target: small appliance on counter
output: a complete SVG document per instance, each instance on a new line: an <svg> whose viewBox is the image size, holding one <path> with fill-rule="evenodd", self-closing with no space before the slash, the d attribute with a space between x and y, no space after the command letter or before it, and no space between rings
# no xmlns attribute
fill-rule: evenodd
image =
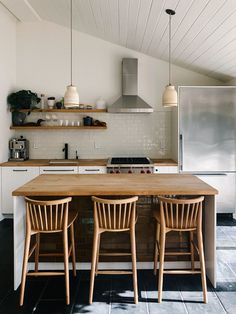
<svg viewBox="0 0 236 314"><path fill-rule="evenodd" d="M29 159L29 141L22 136L19 138L14 138L9 141L9 146L10 154L9 161L23 161Z"/></svg>

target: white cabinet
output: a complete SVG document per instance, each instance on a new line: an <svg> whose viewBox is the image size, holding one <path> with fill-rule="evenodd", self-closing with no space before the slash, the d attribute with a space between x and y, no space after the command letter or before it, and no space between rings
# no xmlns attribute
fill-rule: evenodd
<svg viewBox="0 0 236 314"><path fill-rule="evenodd" d="M13 212L13 203L12 192L19 187L23 185L34 178L39 175L39 167L2 167L2 174L1 178L2 190L2 213L5 214L12 214Z"/></svg>
<svg viewBox="0 0 236 314"><path fill-rule="evenodd" d="M77 167L69 166L43 166L45 167L40 167L40 174L76 174L77 172Z"/></svg>
<svg viewBox="0 0 236 314"><path fill-rule="evenodd" d="M81 174L105 174L107 173L107 169L106 166L79 166L78 169L78 173Z"/></svg>
<svg viewBox="0 0 236 314"><path fill-rule="evenodd" d="M178 173L178 166L154 166L154 172L155 174L162 173Z"/></svg>

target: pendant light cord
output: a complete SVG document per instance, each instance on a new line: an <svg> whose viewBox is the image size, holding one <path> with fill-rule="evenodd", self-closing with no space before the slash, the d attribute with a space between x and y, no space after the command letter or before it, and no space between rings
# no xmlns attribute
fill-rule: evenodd
<svg viewBox="0 0 236 314"><path fill-rule="evenodd" d="M73 35L72 32L72 25L73 27L72 23L73 15L73 10L72 5L73 5L72 1L74 0L71 0L70 11L70 40L71 44L70 47L71 45L70 49L71 47L70 56L71 60L70 61L71 65L70 63L71 67L71 87L72 85L72 79L73 63L73 53L72 38L73 40L72 35Z"/></svg>
<svg viewBox="0 0 236 314"><path fill-rule="evenodd" d="M169 85L171 85L171 14L169 14Z"/></svg>

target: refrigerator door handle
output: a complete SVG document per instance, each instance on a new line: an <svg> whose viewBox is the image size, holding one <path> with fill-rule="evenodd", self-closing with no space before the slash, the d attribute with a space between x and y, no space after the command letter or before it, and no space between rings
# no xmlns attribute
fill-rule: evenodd
<svg viewBox="0 0 236 314"><path fill-rule="evenodd" d="M180 162L180 171L183 171L183 134L180 134L179 137L180 150L180 154L179 158Z"/></svg>

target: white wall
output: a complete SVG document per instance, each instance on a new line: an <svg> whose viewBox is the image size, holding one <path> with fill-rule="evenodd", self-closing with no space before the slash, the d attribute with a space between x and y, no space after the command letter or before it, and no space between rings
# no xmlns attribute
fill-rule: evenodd
<svg viewBox="0 0 236 314"><path fill-rule="evenodd" d="M12 134L9 128L11 120L11 116L7 108L7 102L6 100L9 93L15 88L16 80L16 21L14 17L0 4L0 36L1 40L0 59L0 119L0 162L7 160L8 156L8 141Z"/></svg>
<svg viewBox="0 0 236 314"><path fill-rule="evenodd" d="M108 125L108 129L104 131L43 131L20 133L27 137L31 143L30 154L31 158L59 158L63 156L61 150L64 142L69 143L71 157L74 157L74 152L78 147L80 158L92 158L107 157L113 155L147 155L151 157L171 157L171 110L161 108L161 96L168 79L168 64L145 55L110 43L94 37L74 31L74 82L79 89L81 103L93 103L100 96L106 99L109 104L121 94L121 61L123 57L134 57L139 59L139 95L155 109L154 114L112 114L90 115L96 118L106 121ZM51 96L62 97L69 82L69 30L55 24L47 22L40 22L36 23L19 23L17 29L17 89L25 88ZM173 83L177 85L216 85L220 82L179 67L173 67ZM84 115L66 115L58 114L62 119L81 120ZM34 115L28 117L35 119L42 116ZM33 144L37 145L38 149L33 149Z"/></svg>

